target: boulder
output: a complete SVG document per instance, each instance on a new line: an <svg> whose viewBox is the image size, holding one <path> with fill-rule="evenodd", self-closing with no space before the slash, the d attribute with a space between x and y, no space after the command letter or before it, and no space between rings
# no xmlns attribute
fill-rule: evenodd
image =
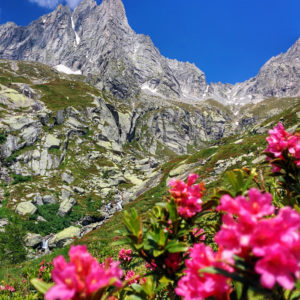
<svg viewBox="0 0 300 300"><path fill-rule="evenodd" d="M65 171L62 175L62 178L63 182L68 183L66 184L70 184L74 181L74 177L70 174L66 172Z"/></svg>
<svg viewBox="0 0 300 300"><path fill-rule="evenodd" d="M38 216L37 219L38 222L46 222L48 221L41 216Z"/></svg>
<svg viewBox="0 0 300 300"><path fill-rule="evenodd" d="M67 199L62 202L61 203L58 211L58 215L62 217L66 215L71 212L71 211L73 207L76 203L75 199L71 198L69 199Z"/></svg>
<svg viewBox="0 0 300 300"><path fill-rule="evenodd" d="M64 116L64 110L58 110L56 113L55 118L55 122L57 125L61 125L64 121L65 117Z"/></svg>
<svg viewBox="0 0 300 300"><path fill-rule="evenodd" d="M38 193L39 194L36 194L32 202L34 205L40 206L44 204L43 201L43 200L42 196Z"/></svg>
<svg viewBox="0 0 300 300"><path fill-rule="evenodd" d="M76 186L73 188L74 192L81 194L84 194L85 192L86 191L82 188Z"/></svg>
<svg viewBox="0 0 300 300"><path fill-rule="evenodd" d="M31 247L35 248L38 247L41 243L43 239L43 237L41 235L32 233L28 233L25 237L24 242L25 240L25 244L27 247Z"/></svg>
<svg viewBox="0 0 300 300"><path fill-rule="evenodd" d="M74 237L79 237L81 230L81 229L77 227L71 226L56 234L49 240L49 248L62 247L63 247L71 243L72 243Z"/></svg>
<svg viewBox="0 0 300 300"><path fill-rule="evenodd" d="M61 197L60 197L62 201L69 199L71 195L71 192L65 189L63 189L61 195Z"/></svg>
<svg viewBox="0 0 300 300"><path fill-rule="evenodd" d="M52 134L48 134L46 138L45 144L44 146L49 149L54 148L59 148L61 143L62 142L53 135Z"/></svg>
<svg viewBox="0 0 300 300"><path fill-rule="evenodd" d="M46 204L56 204L57 202L56 198L52 195L46 195L41 199L43 199L43 203Z"/></svg>
<svg viewBox="0 0 300 300"><path fill-rule="evenodd" d="M266 155L262 155L258 157L251 162L254 164L259 164L265 161L266 159Z"/></svg>
<svg viewBox="0 0 300 300"><path fill-rule="evenodd" d="M8 223L8 219L6 218L2 218L4 219L0 219L0 227L5 227Z"/></svg>
<svg viewBox="0 0 300 300"><path fill-rule="evenodd" d="M34 205L29 201L25 202L22 202L18 204L16 208L16 212L21 215L33 215L37 210L36 206Z"/></svg>

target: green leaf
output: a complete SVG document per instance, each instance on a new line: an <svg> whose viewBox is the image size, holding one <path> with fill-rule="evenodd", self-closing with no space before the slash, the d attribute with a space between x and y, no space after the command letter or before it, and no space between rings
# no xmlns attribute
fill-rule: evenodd
<svg viewBox="0 0 300 300"><path fill-rule="evenodd" d="M167 242L168 235L169 234L165 232L164 229L161 229L159 233L159 237L158 244L160 246L165 246L166 240Z"/></svg>
<svg viewBox="0 0 300 300"><path fill-rule="evenodd" d="M157 257L164 253L164 250L159 250L155 249L153 252L154 257Z"/></svg>
<svg viewBox="0 0 300 300"><path fill-rule="evenodd" d="M237 298L237 300L240 300L242 296L243 289L243 285L242 283L237 281L233 281L233 285L234 285Z"/></svg>
<svg viewBox="0 0 300 300"><path fill-rule="evenodd" d="M247 293L248 299L255 300L264 300L266 299L265 295L261 294L259 294L253 290L254 289L249 288Z"/></svg>
<svg viewBox="0 0 300 300"><path fill-rule="evenodd" d="M143 289L142 289L141 285L133 283L132 285L131 283L131 287L135 292L139 293L142 293Z"/></svg>
<svg viewBox="0 0 300 300"><path fill-rule="evenodd" d="M31 283L36 289L38 291L43 294L43 295L47 293L47 291L55 284L51 283L53 284L46 283L36 278L32 279L31 278Z"/></svg>
<svg viewBox="0 0 300 300"><path fill-rule="evenodd" d="M143 298L136 295L127 295L125 298L125 300L143 300Z"/></svg>
<svg viewBox="0 0 300 300"><path fill-rule="evenodd" d="M188 248L185 243L176 241L177 240L172 240L170 241L169 241L165 248L169 253L187 252Z"/></svg>

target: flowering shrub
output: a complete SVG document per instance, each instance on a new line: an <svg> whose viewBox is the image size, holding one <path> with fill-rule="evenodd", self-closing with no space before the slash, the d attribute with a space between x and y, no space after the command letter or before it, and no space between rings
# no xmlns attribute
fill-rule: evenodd
<svg viewBox="0 0 300 300"><path fill-rule="evenodd" d="M8 285L2 286L1 284L0 288L0 292L4 292L2 291L6 292L5 291L13 293L14 291L15 293L15 288L13 286L6 284Z"/></svg>
<svg viewBox="0 0 300 300"><path fill-rule="evenodd" d="M132 250L130 249L126 249L122 248L119 252L119 261L122 262L130 262L132 259L131 254L132 256Z"/></svg>
<svg viewBox="0 0 300 300"><path fill-rule="evenodd" d="M182 180L173 179L168 183L172 187L169 191L177 205L177 208L179 215L185 218L191 218L197 213L201 211L202 207L201 205L202 203L201 196L202 198L202 193L205 189L203 183L195 185L194 184L198 178L198 174L192 174L188 176L187 184Z"/></svg>
<svg viewBox="0 0 300 300"><path fill-rule="evenodd" d="M185 275L180 280L176 289L176 293L187 300L194 299L204 299L213 296L217 299L226 299L226 295L229 295L230 291L230 279L218 274L213 274L205 273L205 271L201 272L201 269L208 267L217 267L231 271L231 268L222 261L222 252L214 253L211 248L202 244L195 244L189 251L190 259L185 260L186 268Z"/></svg>
<svg viewBox="0 0 300 300"><path fill-rule="evenodd" d="M286 195L283 200L283 204L292 206L293 208L296 204L299 208L300 202L300 187L299 183L300 179L300 133L291 134L285 131L284 126L280 123L268 132L270 134L267 138L268 146L265 151L268 160L272 166L273 175L278 176L278 182L281 188L281 193Z"/></svg>
<svg viewBox="0 0 300 300"><path fill-rule="evenodd" d="M53 267L53 266L52 262L48 262L46 263L44 259L40 264L39 272L38 274L38 278L47 282L51 279L51 274Z"/></svg>
<svg viewBox="0 0 300 300"><path fill-rule="evenodd" d="M269 153L273 154L274 158L278 158L282 160L285 160L284 154L285 150L295 158L295 164L300 167L300 137L298 134L292 135L285 131L284 126L279 122L277 126L275 126L272 130L268 130L270 135L266 139L269 145L265 151ZM281 167L279 166L273 165L273 171L280 171Z"/></svg>
<svg viewBox="0 0 300 300"><path fill-rule="evenodd" d="M134 209L125 212L123 217L125 228L113 245L128 245L130 249L122 248L119 253L119 262L115 262L110 258L101 264L88 253L85 246L73 246L69 252L70 263L60 256L53 261L54 268L52 272L53 286L41 285L40 281L31 281L40 291L44 291L46 300L59 299L124 299L128 300L157 299L177 299L181 297L186 300L217 299L257 299L280 299L295 300L300 298L300 209L298 205L300 194L300 135L287 133L280 122L270 133L266 153L272 166L273 175L277 183L275 192L270 188L272 194L267 192L263 180L261 185L256 170L234 170L226 173L229 187L227 190L220 188L207 201L203 201L204 183L196 183L199 175L193 174L189 175L186 182L176 179L170 181L169 196L151 210L150 218L146 223ZM279 201L280 206L275 206L272 202L275 195ZM138 274L134 268L138 263L141 269ZM46 268L43 262L40 271L41 275ZM119 267L120 262L124 269L124 273ZM214 243L210 242L214 235ZM250 186L257 185L259 189Z"/></svg>
<svg viewBox="0 0 300 300"><path fill-rule="evenodd" d="M99 264L96 259L91 256L87 251L86 246L72 246L69 252L70 260L69 264L62 256L57 257L53 262L54 268L52 272L52 277L55 285L49 289L45 296L45 300L55 300L59 299L63 300L72 299L87 299L96 292L100 295L102 295L106 287L113 286L120 288L123 282L119 279L123 276L123 271L118 267L118 263L109 261L103 265Z"/></svg>
<svg viewBox="0 0 300 300"><path fill-rule="evenodd" d="M260 281L263 287L269 288L273 288L276 282L286 289L293 289L295 280L293 279L298 277L300 269L299 251L300 233L300 214L294 210L288 207L280 209L276 216L272 216L275 210L271 203L272 198L270 194L262 194L257 189L252 189L248 192L249 200L244 197L238 197L234 199L225 195L221 199L221 205L216 209L228 213L223 216L223 224L215 239L220 248L225 252L227 257L233 257L233 255L237 255L248 261L252 259L256 273L261 275Z"/></svg>

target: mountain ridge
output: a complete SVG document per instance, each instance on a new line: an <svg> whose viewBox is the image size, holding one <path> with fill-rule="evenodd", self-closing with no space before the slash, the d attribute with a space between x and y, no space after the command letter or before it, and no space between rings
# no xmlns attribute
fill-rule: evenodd
<svg viewBox="0 0 300 300"><path fill-rule="evenodd" d="M138 98L141 93L188 102L202 101L206 99L214 99L226 105L242 105L253 102L257 102L270 97L279 97L298 96L300 92L300 68L299 57L300 49L299 44L300 39L286 52L273 57L263 65L257 75L243 82L234 84L220 83L207 83L205 75L200 69L193 64L163 57L148 36L135 33L128 23L125 9L121 0L105 0L99 5L93 0L83 0L73 11L67 6L60 5L52 12L43 16L32 22L27 26L18 26L12 22L0 26L0 58L5 59L38 61L53 66L63 65L75 72L80 72L84 75L97 77L96 84L110 92L119 99Z"/></svg>

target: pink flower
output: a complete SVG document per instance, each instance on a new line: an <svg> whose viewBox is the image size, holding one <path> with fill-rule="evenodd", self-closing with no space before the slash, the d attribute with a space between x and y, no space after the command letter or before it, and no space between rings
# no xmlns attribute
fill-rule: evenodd
<svg viewBox="0 0 300 300"><path fill-rule="evenodd" d="M229 279L221 275L216 274L204 273L201 274L200 270L207 267L216 267L225 269L228 271L232 270L224 263L220 261L222 254L222 252L214 253L211 248L202 244L195 244L190 250L190 259L186 260L185 263L187 268L185 272L187 274L181 278L176 289L175 290L177 295L182 296L186 300L199 300L213 297L216 299L227 299L226 296L230 293Z"/></svg>
<svg viewBox="0 0 300 300"><path fill-rule="evenodd" d="M130 262L132 259L131 254L132 256L132 250L130 249L124 249L124 248L120 250L119 253L119 260L122 262Z"/></svg>
<svg viewBox="0 0 300 300"><path fill-rule="evenodd" d="M0 291L4 291L15 292L15 288L14 287L7 284L8 285L3 286L0 286Z"/></svg>
<svg viewBox="0 0 300 300"><path fill-rule="evenodd" d="M271 289L277 281L283 288L290 290L294 287L294 279L293 275L297 270L297 261L294 256L290 254L289 250L279 245L278 245L268 248L268 254L266 255L256 263L255 270L257 273L261 275L261 284L265 287Z"/></svg>
<svg viewBox="0 0 300 300"><path fill-rule="evenodd" d="M169 253L165 260L164 260L167 267L174 272L179 268L182 261L181 254L182 253Z"/></svg>
<svg viewBox="0 0 300 300"><path fill-rule="evenodd" d="M247 255L250 250L249 245L251 239L254 231L259 221L265 216L272 215L275 209L272 205L272 196L269 194L264 194L256 189L250 189L248 193L248 199L242 196L240 196L233 198L228 195L224 195L221 199L221 203L217 208L217 210L226 212L229 214L222 216L223 224L220 231L215 235L215 241L227 251L229 251L233 254L237 254L243 257Z"/></svg>
<svg viewBox="0 0 300 300"><path fill-rule="evenodd" d="M173 179L168 183L172 187L169 191L174 199L174 200L177 205L177 210L180 216L186 218L190 218L194 216L194 215L202 210L202 205L201 207L202 202L201 197L202 197L202 193L205 189L203 183L199 184L194 184L199 176L195 174L188 175L187 183L181 180Z"/></svg>
<svg viewBox="0 0 300 300"><path fill-rule="evenodd" d="M123 285L120 279L123 275L123 271L118 268L118 263L112 262L109 264L100 265L97 261L91 254L87 252L86 246L72 246L69 252L70 260L69 264L62 256L55 258L53 262L54 268L52 272L52 278L55 284L47 293L45 296L45 300L58 300L77 299L86 297L103 288L113 285L119 287Z"/></svg>
<svg viewBox="0 0 300 300"><path fill-rule="evenodd" d="M234 199L228 195L222 196L221 200L221 204L217 208L218 211L222 211L242 217L250 218L254 221L258 220L265 216L273 214L275 209L272 205L272 195L267 193L261 193L258 189L253 188L248 191L248 199L242 196L239 196Z"/></svg>
<svg viewBox="0 0 300 300"><path fill-rule="evenodd" d="M146 263L145 265L146 269L149 269L150 271L154 271L157 267L156 263L154 261L150 263Z"/></svg>
<svg viewBox="0 0 300 300"><path fill-rule="evenodd" d="M125 278L126 282L127 280L129 285L130 285L134 283L138 283L138 281L140 278L140 276L135 274L136 273L132 270L129 270L126 275Z"/></svg>
<svg viewBox="0 0 300 300"><path fill-rule="evenodd" d="M282 153L288 146L288 139L291 135L284 130L284 126L279 121L278 125L273 128L274 129L269 130L269 135L266 139L269 145L265 151L271 153L273 153L276 158L283 158Z"/></svg>
<svg viewBox="0 0 300 300"><path fill-rule="evenodd" d="M253 255L257 257L257 261L255 265L255 271L261 275L261 284L267 288L272 288L276 282L286 289L292 289L294 286L294 279L300 277L300 214L291 208L287 207L280 209L277 216L269 217L274 214L274 208L271 204L272 198L270 194L263 194L254 188L248 191L248 200L244 197L239 196L234 199L228 195L221 198L221 203L217 210L228 212L223 217L223 224L220 231L215 235L215 240L218 245L223 248L223 256L230 258L234 254L238 255L245 258Z"/></svg>
<svg viewBox="0 0 300 300"><path fill-rule="evenodd" d="M197 227L193 229L192 232L193 236L196 238L200 236L200 240L202 241L206 240L205 239L206 234L205 236L204 231L203 229L200 229Z"/></svg>
<svg viewBox="0 0 300 300"><path fill-rule="evenodd" d="M13 286L7 285L5 287L6 290L11 292L15 292L15 288Z"/></svg>
<svg viewBox="0 0 300 300"><path fill-rule="evenodd" d="M284 159L283 155L283 151L287 149L290 154L296 158L295 162L297 166L300 166L300 138L299 134L292 135L285 131L283 126L279 121L278 125L273 128L273 130L269 130L270 136L265 139L268 141L268 146L265 151L273 154L275 158L279 158ZM281 169L277 166L273 165L273 172L277 172ZM267 159L270 160L270 158Z"/></svg>

